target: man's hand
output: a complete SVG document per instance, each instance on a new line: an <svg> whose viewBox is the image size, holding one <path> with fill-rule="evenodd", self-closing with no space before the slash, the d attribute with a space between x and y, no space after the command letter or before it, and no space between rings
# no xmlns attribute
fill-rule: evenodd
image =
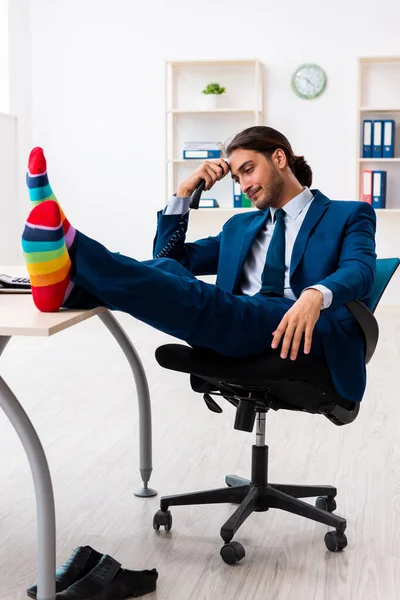
<svg viewBox="0 0 400 600"><path fill-rule="evenodd" d="M206 161L184 181L180 183L176 193L177 197L189 197L200 184L201 180L205 180L206 183L205 190L210 190L214 184L229 172L229 164L223 159L216 159L207 161Z"/></svg>
<svg viewBox="0 0 400 600"><path fill-rule="evenodd" d="M280 354L281 358L286 358L290 348L290 356L291 360L295 360L298 354L299 348L303 334L304 334L304 353L307 354L311 351L312 336L315 324L319 317L323 302L323 294L319 290L313 289L306 289L287 312L281 321L278 327L273 334L272 348L276 348L279 344L283 336L282 350Z"/></svg>

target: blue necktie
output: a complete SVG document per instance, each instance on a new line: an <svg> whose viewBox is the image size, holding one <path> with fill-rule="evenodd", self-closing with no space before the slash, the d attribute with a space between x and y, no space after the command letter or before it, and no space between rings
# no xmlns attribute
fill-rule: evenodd
<svg viewBox="0 0 400 600"><path fill-rule="evenodd" d="M277 209L275 212L275 224L273 234L270 242L262 275L262 282L261 293L270 296L282 297L284 293L285 271L285 213L283 209Z"/></svg>

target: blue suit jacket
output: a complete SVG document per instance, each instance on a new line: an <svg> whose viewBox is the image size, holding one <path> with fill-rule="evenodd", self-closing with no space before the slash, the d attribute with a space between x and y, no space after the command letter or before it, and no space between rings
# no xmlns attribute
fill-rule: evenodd
<svg viewBox="0 0 400 600"><path fill-rule="evenodd" d="M375 272L375 239L376 219L374 209L367 203L352 201L332 201L317 190L312 190L314 197L294 244L290 268L290 287L297 298L308 285L323 284L333 292L332 305L322 313L316 325L334 384L339 394L346 398L357 401L362 399L366 382L363 335L356 321L343 304L358 298L368 306L372 292ZM217 274L216 285L228 292L239 293L239 285L245 260L256 237L265 220L266 211L253 211L235 214L224 226L219 235L206 238L193 243L185 243L188 216L158 214L158 229L154 244L154 257L160 255L175 259L195 275Z"/></svg>

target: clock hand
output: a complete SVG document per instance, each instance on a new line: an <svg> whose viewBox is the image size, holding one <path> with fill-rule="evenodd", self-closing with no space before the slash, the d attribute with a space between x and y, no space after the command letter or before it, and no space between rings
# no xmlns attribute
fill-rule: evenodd
<svg viewBox="0 0 400 600"><path fill-rule="evenodd" d="M311 88L315 88L315 84L305 77L303 78L313 87Z"/></svg>

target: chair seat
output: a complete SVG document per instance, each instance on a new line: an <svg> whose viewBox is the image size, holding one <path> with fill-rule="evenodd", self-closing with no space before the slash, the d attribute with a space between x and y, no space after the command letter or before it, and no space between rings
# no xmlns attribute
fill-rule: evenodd
<svg viewBox="0 0 400 600"><path fill-rule="evenodd" d="M343 422L351 422L358 412L359 404L344 399L335 390L329 371L325 365L317 362L308 355L299 354L296 360L281 359L277 350L252 356L237 358L222 356L209 349L194 348L181 344L166 344L156 349L156 361L165 368L193 375L211 384L209 389L220 389L224 395L224 388L239 386L244 395L256 390L264 390L271 398L271 408L283 408L295 410L302 410L313 413L321 413L321 407L336 405L345 409L346 413L355 413L343 416Z"/></svg>

